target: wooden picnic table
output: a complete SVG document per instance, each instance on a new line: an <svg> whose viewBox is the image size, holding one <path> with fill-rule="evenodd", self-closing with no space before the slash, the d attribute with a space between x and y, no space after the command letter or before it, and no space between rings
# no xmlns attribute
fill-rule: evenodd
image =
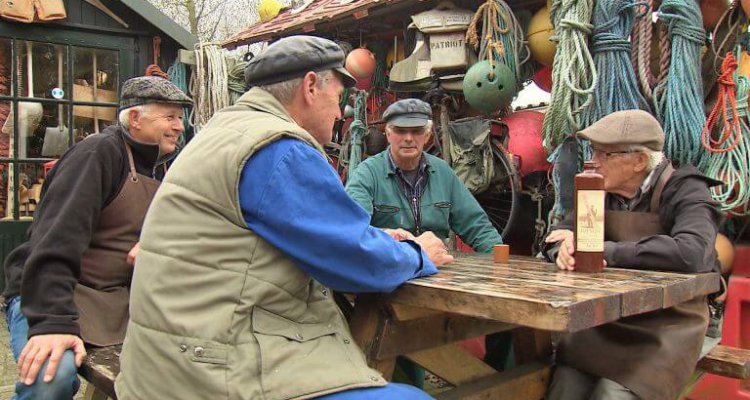
<svg viewBox="0 0 750 400"><path fill-rule="evenodd" d="M709 294L719 290L719 274L684 274L611 268L596 274L561 271L553 264L529 257L511 257L508 263L494 263L492 258L479 255L456 255L455 262L441 268L437 275L411 280L389 295L366 295L357 297L350 327L355 338L363 349L370 365L379 370L389 379L392 374L396 356L404 355L457 387L439 395L439 399L503 398L514 399L538 399L543 397L550 371L551 332L572 332L594 327L629 316L670 307L698 296ZM514 351L519 368L499 374L476 358L466 356L452 342L510 329L515 329Z"/></svg>

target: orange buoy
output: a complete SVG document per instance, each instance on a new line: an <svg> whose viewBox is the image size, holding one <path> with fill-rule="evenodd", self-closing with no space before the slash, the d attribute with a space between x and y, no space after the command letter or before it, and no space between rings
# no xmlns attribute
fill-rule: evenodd
<svg viewBox="0 0 750 400"><path fill-rule="evenodd" d="M554 28L551 21L549 7L545 7L541 9L532 17L527 30L527 37L528 45L532 58L536 61L544 65L552 65L556 50L556 44L549 40L554 34Z"/></svg>
<svg viewBox="0 0 750 400"><path fill-rule="evenodd" d="M520 163L518 170L519 174L523 177L534 172L541 171L547 172L551 168L551 164L547 160L549 155L542 144L542 130L544 114L537 111L528 110L515 112L501 119L508 128L508 149L514 156L518 156Z"/></svg>
<svg viewBox="0 0 750 400"><path fill-rule="evenodd" d="M723 234L719 233L716 238L715 246L721 266L721 272L726 273L730 271L733 263L735 250L733 245L729 239Z"/></svg>
<svg viewBox="0 0 750 400"><path fill-rule="evenodd" d="M742 51L738 65L738 74L742 75L749 79L750 79L750 53L746 51Z"/></svg>
<svg viewBox="0 0 750 400"><path fill-rule="evenodd" d="M359 48L351 51L347 56L345 66L348 71L357 79L366 79L372 76L375 70L376 65L376 61L373 53L365 48Z"/></svg>
<svg viewBox="0 0 750 400"><path fill-rule="evenodd" d="M747 17L750 18L750 0L741 0L741 5Z"/></svg>

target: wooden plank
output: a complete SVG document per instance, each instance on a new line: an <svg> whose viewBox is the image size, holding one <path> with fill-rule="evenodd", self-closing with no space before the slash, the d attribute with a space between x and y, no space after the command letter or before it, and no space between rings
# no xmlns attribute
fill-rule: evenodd
<svg viewBox="0 0 750 400"><path fill-rule="evenodd" d="M184 64L191 65L196 65L197 63L195 55L195 52L191 50L179 49L178 50L178 61Z"/></svg>
<svg viewBox="0 0 750 400"><path fill-rule="evenodd" d="M114 381L119 372L119 359L121 351L121 345L115 345L106 347L94 347L87 349L87 354L82 365L79 370L80 375L85 379L100 392L113 399L117 399L114 388ZM100 396L100 393L92 393L92 395Z"/></svg>
<svg viewBox="0 0 750 400"><path fill-rule="evenodd" d="M515 325L453 314L443 313L423 318L404 321L391 320L386 324L376 351L370 355L376 360L384 359L435 347L462 340L478 337L486 334L509 330L515 328Z"/></svg>
<svg viewBox="0 0 750 400"><path fill-rule="evenodd" d="M697 368L708 373L738 379L747 379L750 375L750 350L730 347L728 346L718 345L698 362Z"/></svg>
<svg viewBox="0 0 750 400"><path fill-rule="evenodd" d="M409 320L422 318L441 314L443 312L420 307L415 307L398 304L391 304L391 309L395 318L400 321L404 321Z"/></svg>
<svg viewBox="0 0 750 400"><path fill-rule="evenodd" d="M524 365L509 371L489 376L436 395L436 400L501 400L505 399L512 400L538 400L544 397L550 377L550 368L549 364L538 362Z"/></svg>
<svg viewBox="0 0 750 400"><path fill-rule="evenodd" d="M450 383L451 385L456 386L496 374L496 370L475 357L459 346L455 344L450 344L405 355L406 357L413 361L434 374Z"/></svg>

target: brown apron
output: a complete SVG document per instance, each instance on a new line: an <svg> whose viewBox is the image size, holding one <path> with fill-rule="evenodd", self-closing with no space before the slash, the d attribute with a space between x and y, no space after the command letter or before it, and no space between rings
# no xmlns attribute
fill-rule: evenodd
<svg viewBox="0 0 750 400"><path fill-rule="evenodd" d="M84 342L98 346L106 346L122 343L129 317L129 292L133 267L126 263L127 254L138 241L147 210L160 184L158 180L136 173L131 147L126 143L130 172L122 188L113 201L102 210L98 225L93 233L89 248L84 252L81 265L81 274L74 293L74 299L78 312L81 335Z"/></svg>
<svg viewBox="0 0 750 400"><path fill-rule="evenodd" d="M593 375L610 379L626 387L643 400L673 400L679 395L695 368L708 324L709 315L706 297L701 296L671 308L625 318L602 326L567 335L560 344L559 356L562 363ZM662 173L654 187L649 212L607 211L605 218L605 236L607 241L638 241L644 237L666 233L659 222L658 210L663 188L674 171L669 165Z"/></svg>

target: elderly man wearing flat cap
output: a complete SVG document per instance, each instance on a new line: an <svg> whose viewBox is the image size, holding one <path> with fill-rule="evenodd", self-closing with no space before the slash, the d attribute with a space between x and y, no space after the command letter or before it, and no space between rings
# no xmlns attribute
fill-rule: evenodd
<svg viewBox="0 0 750 400"><path fill-rule="evenodd" d="M603 175L606 193L605 236L604 256L607 266L634 269L648 269L686 273L719 272L719 265L714 247L719 212L709 193L709 188L720 183L701 175L692 165L674 169L661 152L664 142L664 134L657 120L644 110L626 110L608 115L577 134L591 142L596 170ZM708 307L705 295L668 309L627 318L599 327L568 335L561 342L558 354L558 365L550 388L549 399L675 399L689 379L697 362L708 323ZM572 216L568 218L547 236L546 256L563 270L575 270L572 224Z"/></svg>
<svg viewBox="0 0 750 400"><path fill-rule="evenodd" d="M119 124L107 127L102 133L90 136L65 152L47 176L29 234L29 240L9 254L5 267L6 286L4 294L12 350L18 362L20 381L16 386L17 399L72 399L79 386L76 369L85 354L84 345L105 346L122 343L128 318L129 290L133 262L145 213L165 172L166 163L175 157L178 138L183 131L183 106L191 104L191 99L168 80L155 77L137 77L124 82L121 90Z"/></svg>
<svg viewBox="0 0 750 400"><path fill-rule="evenodd" d="M218 111L175 163L154 200L145 223L132 288L131 318L121 357L121 372L115 384L119 399L351 399L430 398L421 391L404 385L388 384L378 372L369 368L334 300L332 289L348 292L389 292L411 278L437 273L436 266L452 260L441 241L432 234L399 242L382 230L369 226L369 215L347 195L334 169L329 165L322 146L331 140L335 120L342 117L339 105L341 93L356 82L343 67L344 52L331 40L307 36L293 36L277 41L249 62L245 75L249 89L234 106Z"/></svg>

